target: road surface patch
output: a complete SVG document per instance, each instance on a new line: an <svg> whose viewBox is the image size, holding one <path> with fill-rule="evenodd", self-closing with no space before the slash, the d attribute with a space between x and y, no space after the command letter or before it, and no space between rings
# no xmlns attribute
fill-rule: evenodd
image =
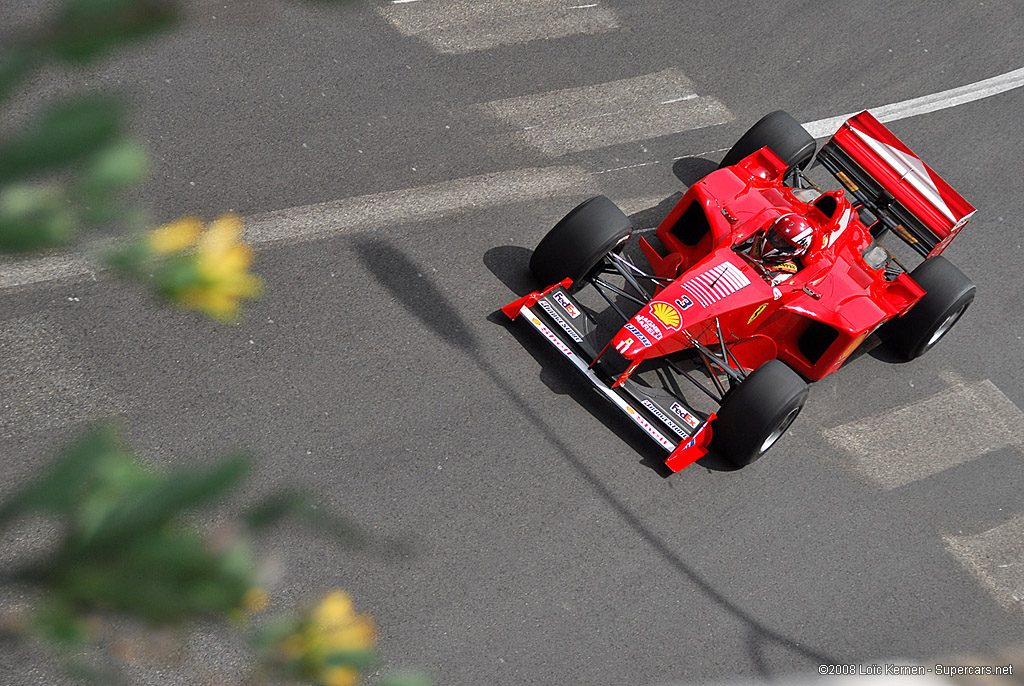
<svg viewBox="0 0 1024 686"><path fill-rule="evenodd" d="M563 0L490 0L484 3L477 0L402 0L379 5L378 12L402 34L419 40L440 53L461 54L539 40L557 39L580 34L596 34L618 29L619 23L614 12L600 3L571 2Z"/></svg>
<svg viewBox="0 0 1024 686"><path fill-rule="evenodd" d="M699 95L692 80L676 67L657 72L615 81L494 101L476 106L476 110L507 125L513 133L544 153L553 156L600 148L699 129L732 121L735 117L718 98Z"/></svg>
<svg viewBox="0 0 1024 686"><path fill-rule="evenodd" d="M1024 414L989 379L978 382L956 384L937 394L903 407L822 431L826 441L846 456L845 467L858 477L884 490L900 487L980 457L985 454L1008 446L1024 447Z"/></svg>

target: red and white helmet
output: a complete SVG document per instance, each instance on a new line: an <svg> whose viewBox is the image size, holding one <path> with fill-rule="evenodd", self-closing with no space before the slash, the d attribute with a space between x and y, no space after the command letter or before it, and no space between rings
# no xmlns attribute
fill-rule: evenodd
<svg viewBox="0 0 1024 686"><path fill-rule="evenodd" d="M781 262L804 255L810 247L814 236L814 228L810 221L803 216L795 213L786 213L775 219L755 243L754 254L761 259L770 262Z"/></svg>

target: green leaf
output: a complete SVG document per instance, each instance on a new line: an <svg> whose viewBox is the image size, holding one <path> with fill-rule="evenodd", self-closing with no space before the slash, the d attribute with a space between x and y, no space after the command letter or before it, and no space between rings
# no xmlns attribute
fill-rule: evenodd
<svg viewBox="0 0 1024 686"><path fill-rule="evenodd" d="M387 675L381 680L381 686L432 686L433 681L424 674L417 672L399 672Z"/></svg>
<svg viewBox="0 0 1024 686"><path fill-rule="evenodd" d="M253 531L258 531L274 524L286 516L297 514L306 514L314 509L307 495L297 491L285 490L267 498L254 508L249 511L245 518L246 525Z"/></svg>
<svg viewBox="0 0 1024 686"><path fill-rule="evenodd" d="M0 59L0 101L4 100L28 74L39 58L39 52L34 45L24 44L15 47Z"/></svg>
<svg viewBox="0 0 1024 686"><path fill-rule="evenodd" d="M81 541L80 545L84 548L120 545L124 539L147 534L164 525L187 509L206 502L227 492L247 475L249 468L249 459L239 456L224 460L208 469L184 469L168 476L130 495L113 508L88 539Z"/></svg>
<svg viewBox="0 0 1024 686"><path fill-rule="evenodd" d="M76 222L68 201L62 189L49 185L38 185L22 183L12 185L0 190L0 250L10 252L34 250L52 247L66 242L75 231Z"/></svg>
<svg viewBox="0 0 1024 686"><path fill-rule="evenodd" d="M80 185L80 192L89 199L106 197L136 183L144 178L148 166L146 153L143 147L134 141L120 140L98 152L83 170Z"/></svg>
<svg viewBox="0 0 1024 686"><path fill-rule="evenodd" d="M168 257L161 262L154 276L153 288L160 295L172 301L183 293L204 283L204 278L198 268L197 258L193 253Z"/></svg>
<svg viewBox="0 0 1024 686"><path fill-rule="evenodd" d="M83 495L90 489L97 464L105 456L119 452L116 434L113 428L106 426L91 431L71 446L42 474L33 482L18 492L0 508L0 525L14 517L35 514L70 514Z"/></svg>
<svg viewBox="0 0 1024 686"><path fill-rule="evenodd" d="M179 19L179 13L175 2L156 0L67 0L48 40L49 45L59 57L71 62L84 62L102 55L122 43L140 39L172 26Z"/></svg>
<svg viewBox="0 0 1024 686"><path fill-rule="evenodd" d="M86 624L69 603L59 596L50 596L36 610L32 619L33 629L46 638L56 643L72 646L79 646L85 644L89 638L89 634Z"/></svg>
<svg viewBox="0 0 1024 686"><path fill-rule="evenodd" d="M66 551L48 564L41 565L19 578L44 585L53 597L63 598L65 603L86 610L104 609L125 612L156 623L174 623L199 615L218 615L239 607L246 592L253 584L254 571L251 562L242 568L229 561L225 552L213 552L195 532L166 529L146 538L135 538L121 541L119 546L77 554Z"/></svg>
<svg viewBox="0 0 1024 686"><path fill-rule="evenodd" d="M331 652L328 653L324 661L325 665L338 666L349 666L361 671L366 669L373 665L376 660L376 652L372 649L367 649L363 650L354 650Z"/></svg>
<svg viewBox="0 0 1024 686"><path fill-rule="evenodd" d="M77 162L112 142L118 135L122 119L122 105L114 99L100 96L87 96L62 102L44 111L30 127L19 136L0 144L0 182L21 178L51 168Z"/></svg>

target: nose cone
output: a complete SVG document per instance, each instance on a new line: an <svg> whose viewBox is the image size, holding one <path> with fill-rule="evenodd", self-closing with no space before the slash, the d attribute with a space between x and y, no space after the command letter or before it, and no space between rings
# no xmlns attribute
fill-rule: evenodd
<svg viewBox="0 0 1024 686"><path fill-rule="evenodd" d="M641 309L618 333L612 341L613 347L624 357L631 359L646 357L647 348L658 347L662 341L679 331L682 325L682 316L676 305L660 300L654 300Z"/></svg>

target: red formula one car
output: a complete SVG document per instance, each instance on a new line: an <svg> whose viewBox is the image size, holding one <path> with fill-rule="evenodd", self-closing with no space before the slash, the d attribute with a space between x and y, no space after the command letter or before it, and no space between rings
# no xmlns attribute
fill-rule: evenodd
<svg viewBox="0 0 1024 686"><path fill-rule="evenodd" d="M858 346L876 330L897 353L910 360L926 352L949 331L974 299L975 285L941 254L976 210L868 112L851 117L818 152L814 138L789 115L780 111L765 116L738 141L716 170L691 186L657 228L658 249L642 237L638 243L650 267L640 268L624 255L632 222L604 195L589 199L570 212L540 242L530 260L531 271L546 287L502 307L508 317L524 319L584 374L596 388L668 453L666 466L677 472L711 450L738 466L749 464L765 453L792 423L807 400L808 383L837 370ZM910 272L880 241L893 233L924 260ZM676 380L685 378L714 401L715 409L702 411L685 398ZM842 188L826 192L804 173L813 162L831 173ZM608 304L602 310L584 302L584 287L592 288ZM647 360L661 383L649 383L636 369ZM608 330L608 311L618 315Z"/></svg>

